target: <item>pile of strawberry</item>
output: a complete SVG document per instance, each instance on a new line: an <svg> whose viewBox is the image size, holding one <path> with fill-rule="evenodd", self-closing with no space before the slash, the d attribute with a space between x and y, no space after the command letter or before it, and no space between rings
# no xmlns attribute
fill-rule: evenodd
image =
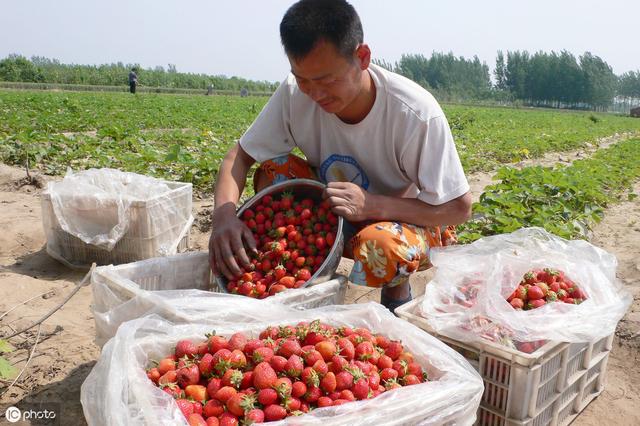
<svg viewBox="0 0 640 426"><path fill-rule="evenodd" d="M586 294L570 279L562 271L549 268L545 268L541 270L535 269L530 271L525 274L522 280L514 291L507 299L513 308L526 310L538 308L548 303L558 301L570 304L580 304L587 298Z"/></svg>
<svg viewBox="0 0 640 426"><path fill-rule="evenodd" d="M331 212L327 200L315 204L311 198L296 200L290 192L284 192L276 199L269 195L264 196L253 208L245 209L241 218L252 232L258 246L257 253L252 253L251 268L245 268L241 276L227 282L227 290L232 293L257 298L264 298L290 288L299 288L314 274L323 263L335 241L338 222L338 217Z"/></svg>
<svg viewBox="0 0 640 426"><path fill-rule="evenodd" d="M183 339L176 344L175 353L163 359L155 366L147 370L147 375L152 382L176 399L177 404L190 424L200 426L249 424L279 420L289 416L306 413L316 408L342 404L374 397L385 391L426 381L426 373L399 341L392 341L380 334L373 334L365 328L333 327L317 320L310 323L303 322L293 326L269 327L260 333L259 338L251 339L242 333L233 334L230 338L210 334L205 342L198 343Z"/></svg>

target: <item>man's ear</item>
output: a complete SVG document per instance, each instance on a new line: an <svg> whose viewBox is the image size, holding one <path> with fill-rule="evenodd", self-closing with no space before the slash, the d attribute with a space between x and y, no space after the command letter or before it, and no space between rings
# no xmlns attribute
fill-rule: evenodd
<svg viewBox="0 0 640 426"><path fill-rule="evenodd" d="M355 55L361 70L365 70L369 67L371 60L371 50L367 44L362 43L356 48Z"/></svg>

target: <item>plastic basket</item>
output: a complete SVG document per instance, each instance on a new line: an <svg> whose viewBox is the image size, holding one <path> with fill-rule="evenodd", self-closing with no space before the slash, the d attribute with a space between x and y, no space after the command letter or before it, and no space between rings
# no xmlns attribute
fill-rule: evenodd
<svg viewBox="0 0 640 426"><path fill-rule="evenodd" d="M94 271L91 279L93 291L93 309L96 326L96 342L101 345L114 335L117 328L122 322L136 318L153 309L165 318L173 321L184 322L188 320L188 315L173 306L166 300L161 297L156 297L156 292L166 290L202 290L215 292L217 288L213 281L209 265L209 257L207 252L192 252L169 256L144 260L123 265L98 267ZM347 285L346 277L339 275L332 279L306 288L287 290L262 300L266 303L278 303L287 305L296 309L307 309L330 305L339 305L344 303Z"/></svg>
<svg viewBox="0 0 640 426"><path fill-rule="evenodd" d="M143 201L139 200L132 201L129 212L130 222L128 230L110 251L85 242L62 229L55 215L50 195L45 191L42 195L42 213L44 230L47 237L46 252L57 260L72 268L88 269L92 263L102 265L127 263L159 256L164 256L186 251L189 245L189 232L194 220L192 213L192 184L188 183L162 181L171 189L160 196ZM95 217L96 222L113 219L103 219L117 216L117 206L114 202L113 211L108 207L100 211L87 211L82 213L89 217ZM158 226L158 221L150 213L158 203L166 204L167 208L163 209L162 226Z"/></svg>
<svg viewBox="0 0 640 426"><path fill-rule="evenodd" d="M430 333L461 353L477 370L483 378L485 388L478 413L477 426L526 425L565 425L574 419L590 401L602 392L607 360L612 343L613 335L605 337L593 343L572 343L548 342L530 355L492 342L462 342L435 333L426 320L417 314L423 296L396 309L396 313L402 318Z"/></svg>

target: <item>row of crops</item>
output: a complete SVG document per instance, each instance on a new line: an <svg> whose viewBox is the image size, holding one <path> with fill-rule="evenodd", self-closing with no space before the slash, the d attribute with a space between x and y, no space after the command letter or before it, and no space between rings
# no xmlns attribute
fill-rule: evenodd
<svg viewBox="0 0 640 426"><path fill-rule="evenodd" d="M266 98L251 98L146 94L138 97L122 93L95 93L0 91L0 162L23 166L28 158L31 166L53 175L63 174L67 168L111 167L173 180L192 181L198 191L210 192L219 166L226 151L242 134L265 104ZM508 232L523 226L538 225L564 237L586 236L590 225L599 219L607 203L620 198L638 175L640 151L638 139L632 139L598 152L592 159L575 162L570 166L553 168L530 167L522 170L501 168L496 176L501 182L487 188L474 208L475 218L464 226L461 236L465 242L490 234ZM547 153L577 149L602 137L623 133L640 134L640 120L616 115L527 109L487 108L455 105L444 105L466 173L497 170L503 164L541 156Z"/></svg>

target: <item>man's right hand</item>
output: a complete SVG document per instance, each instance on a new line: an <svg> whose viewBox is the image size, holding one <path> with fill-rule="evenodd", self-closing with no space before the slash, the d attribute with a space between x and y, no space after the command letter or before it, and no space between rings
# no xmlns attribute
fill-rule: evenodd
<svg viewBox="0 0 640 426"><path fill-rule="evenodd" d="M236 216L235 204L227 203L214 209L212 217L212 231L209 243L209 259L211 268L214 274L221 273L229 279L237 277L242 274L241 266L247 267L251 264L247 250L256 252L256 243L252 233L245 223Z"/></svg>

